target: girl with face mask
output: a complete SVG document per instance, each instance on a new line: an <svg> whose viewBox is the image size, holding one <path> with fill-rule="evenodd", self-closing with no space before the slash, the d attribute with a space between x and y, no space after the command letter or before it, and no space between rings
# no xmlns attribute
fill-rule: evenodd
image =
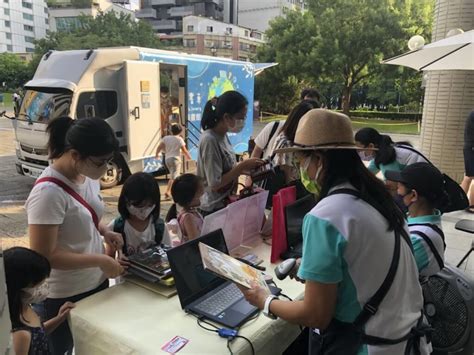
<svg viewBox="0 0 474 355"><path fill-rule="evenodd" d="M250 171L264 164L263 160L256 158L251 158L237 163L236 155L227 135L227 133L235 131L237 126L241 126L245 119L247 112L248 101L243 95L236 91L227 91L219 97L209 100L204 107L201 123L202 133L200 138L197 165L197 175L204 179L205 190L201 200L201 211L204 216L225 207L231 194L235 192L239 176L244 174L249 175Z"/></svg>
<svg viewBox="0 0 474 355"><path fill-rule="evenodd" d="M109 225L114 231L121 234L124 240L123 253L125 256L129 256L155 245L160 245L163 237L164 227L164 221L159 217L160 211L160 191L157 181L149 174L140 172L134 174L127 178L123 186L118 203L118 209L120 216L113 220Z"/></svg>
<svg viewBox="0 0 474 355"><path fill-rule="evenodd" d="M51 270L48 260L43 256L32 250L21 247L14 247L4 251L3 255L8 295L9 309L12 328L13 349L15 354L19 355L36 354L50 354L49 346L47 336L65 321L70 311L75 305L71 302L65 302L60 308L56 316L43 323L33 309L30 304L43 302L48 296L49 290L47 279Z"/></svg>
<svg viewBox="0 0 474 355"><path fill-rule="evenodd" d="M109 230L106 225L100 222L105 207L100 194L100 185L98 180L106 171L108 162L113 158L118 149L118 142L112 129L103 119L93 118L74 120L68 117L61 117L51 121L47 126L49 155L52 164L44 170L30 193L25 205L28 217L30 246L49 260L52 269L49 280L50 294L44 302L45 321L55 317L62 304L68 301L75 302L107 287L109 278L116 277L123 273L123 268L118 261L105 254L104 242L110 249L122 248L123 241L121 235ZM52 354L62 354L72 351L73 340L68 324L64 322L51 334Z"/></svg>
<svg viewBox="0 0 474 355"><path fill-rule="evenodd" d="M289 322L310 327L310 339L309 354L381 354L392 355L417 353L425 355L429 353L422 327L423 297L404 217L385 188L382 182L367 170L358 155L350 120L347 116L326 110L314 109L305 114L299 123L293 146L279 151L294 153L304 186L319 199L317 205L305 216L302 229L303 239L302 256L292 274L305 282L304 300L286 301L277 299L263 288L241 289L248 301L269 316L281 318ZM394 277L380 303L372 308L372 297L376 295L387 277L392 260L396 260L398 264ZM370 336L378 337L377 341L371 340ZM371 314L367 309L376 310Z"/></svg>

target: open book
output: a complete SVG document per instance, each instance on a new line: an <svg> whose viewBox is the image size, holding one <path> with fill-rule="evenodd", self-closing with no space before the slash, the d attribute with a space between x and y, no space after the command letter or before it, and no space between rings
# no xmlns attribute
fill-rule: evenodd
<svg viewBox="0 0 474 355"><path fill-rule="evenodd" d="M234 258L207 245L200 242L199 244L199 248L204 269L209 271L220 277L236 283L247 288L251 288L251 284L255 283L259 286L268 289L268 286L261 272L253 267L241 262Z"/></svg>

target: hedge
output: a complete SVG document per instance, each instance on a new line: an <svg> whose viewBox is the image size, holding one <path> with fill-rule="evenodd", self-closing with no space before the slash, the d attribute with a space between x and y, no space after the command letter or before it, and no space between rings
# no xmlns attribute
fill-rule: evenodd
<svg viewBox="0 0 474 355"><path fill-rule="evenodd" d="M421 120L422 114L420 113L414 113L396 112L374 111L350 111L349 116L352 118L375 118L391 120L402 120L417 121Z"/></svg>

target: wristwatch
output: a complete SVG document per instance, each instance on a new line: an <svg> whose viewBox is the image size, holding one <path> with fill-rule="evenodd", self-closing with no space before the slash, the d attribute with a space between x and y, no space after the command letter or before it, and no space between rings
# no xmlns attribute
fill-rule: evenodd
<svg viewBox="0 0 474 355"><path fill-rule="evenodd" d="M270 307L270 303L275 299L277 299L279 298L274 295L269 295L266 299L264 304L263 313L266 317L273 319L277 319L278 317L271 313L269 307Z"/></svg>

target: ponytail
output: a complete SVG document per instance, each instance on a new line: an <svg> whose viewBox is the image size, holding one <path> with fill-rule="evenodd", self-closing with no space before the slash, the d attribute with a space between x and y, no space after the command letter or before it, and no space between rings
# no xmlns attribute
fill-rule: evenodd
<svg viewBox="0 0 474 355"><path fill-rule="evenodd" d="M369 146L369 144L373 144L378 149L375 153L375 158L374 163L378 169L380 164L388 164L394 161L396 157L396 151L395 153L394 143L390 136L386 135L381 135L376 129L369 127L360 129L355 135L355 140L357 142L365 147Z"/></svg>
<svg viewBox="0 0 474 355"><path fill-rule="evenodd" d="M49 135L48 146L49 154L49 158L54 159L59 158L66 150L66 135L69 130L74 124L74 120L67 116L63 116L55 119L49 123L46 130Z"/></svg>
<svg viewBox="0 0 474 355"><path fill-rule="evenodd" d="M217 115L216 114L216 109L215 104L217 103L218 99L219 98L213 98L207 102L204 108L201 123L201 128L204 130L212 129L213 128L217 125L218 119Z"/></svg>
<svg viewBox="0 0 474 355"><path fill-rule="evenodd" d="M394 147L394 143L390 136L386 135L380 135L380 141L378 145L376 145L377 149L375 157L375 164L378 169L380 164L384 164L384 165L392 163L396 158L396 152Z"/></svg>
<svg viewBox="0 0 474 355"><path fill-rule="evenodd" d="M56 159L60 157L69 150L74 149L84 158L92 156L100 156L118 152L119 145L114 132L107 122L99 118L86 118L78 120L73 120L69 117L60 117L52 121L48 124L47 131L49 133L48 150L49 148L50 159Z"/></svg>
<svg viewBox="0 0 474 355"><path fill-rule="evenodd" d="M168 212L165 218L165 222L167 223L171 221L173 219L177 219L177 206L174 202L168 211Z"/></svg>
<svg viewBox="0 0 474 355"><path fill-rule="evenodd" d="M218 122L222 120L225 114L234 115L238 113L245 108L248 104L248 100L240 93L236 91L227 91L219 97L215 97L208 101L204 107L201 122L201 129L206 130L211 129L217 126Z"/></svg>

